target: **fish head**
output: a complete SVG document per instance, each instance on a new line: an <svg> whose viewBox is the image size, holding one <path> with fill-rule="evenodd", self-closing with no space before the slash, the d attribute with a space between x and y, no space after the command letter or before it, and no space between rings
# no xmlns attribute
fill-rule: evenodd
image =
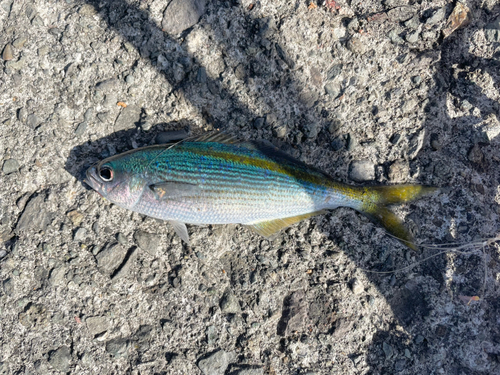
<svg viewBox="0 0 500 375"><path fill-rule="evenodd" d="M139 173L131 168L127 168L126 164L112 158L109 158L98 163L89 168L86 172L86 183L102 196L112 202L124 208L133 209L141 197L147 182L145 178Z"/></svg>

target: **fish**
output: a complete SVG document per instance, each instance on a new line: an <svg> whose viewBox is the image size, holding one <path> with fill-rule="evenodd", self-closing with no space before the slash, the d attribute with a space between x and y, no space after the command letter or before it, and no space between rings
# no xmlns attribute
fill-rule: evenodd
<svg viewBox="0 0 500 375"><path fill-rule="evenodd" d="M402 221L389 209L390 205L407 203L432 193L436 188L422 185L354 186L335 181L329 175L290 156L269 143L254 141L240 141L224 133L207 134L175 143L149 146L135 149L105 159L87 169L85 182L107 200L123 208L155 218L168 221L183 241L189 244L189 237L186 224L241 224L267 238L300 221L332 210L339 207L349 207L364 214L412 249L417 249L412 235L405 227Z"/></svg>

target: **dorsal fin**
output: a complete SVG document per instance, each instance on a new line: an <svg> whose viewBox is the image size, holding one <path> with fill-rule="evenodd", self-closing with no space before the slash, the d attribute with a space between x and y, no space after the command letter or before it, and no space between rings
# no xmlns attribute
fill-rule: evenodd
<svg viewBox="0 0 500 375"><path fill-rule="evenodd" d="M225 134L227 133L217 131L213 131L199 136L195 136L191 138L187 138L183 141L192 142L209 142L227 144L235 144L239 143L238 139L231 135Z"/></svg>

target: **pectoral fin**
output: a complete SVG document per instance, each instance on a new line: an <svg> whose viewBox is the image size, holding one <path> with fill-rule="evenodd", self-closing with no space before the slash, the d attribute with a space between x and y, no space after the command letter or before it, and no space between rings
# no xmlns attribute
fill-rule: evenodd
<svg viewBox="0 0 500 375"><path fill-rule="evenodd" d="M155 195L156 199L161 200L169 200L189 196L199 196L201 193L201 189L198 185L180 182L172 181L166 181L155 184L148 185Z"/></svg>
<svg viewBox="0 0 500 375"><path fill-rule="evenodd" d="M291 226L291 225L308 218L309 218L323 213L327 211L317 211L309 213L292 217L277 219L250 224L244 225L257 233L267 238L287 227Z"/></svg>
<svg viewBox="0 0 500 375"><path fill-rule="evenodd" d="M177 235L188 245L189 245L189 237L186 225L184 223L177 221L169 221L169 222L173 227Z"/></svg>

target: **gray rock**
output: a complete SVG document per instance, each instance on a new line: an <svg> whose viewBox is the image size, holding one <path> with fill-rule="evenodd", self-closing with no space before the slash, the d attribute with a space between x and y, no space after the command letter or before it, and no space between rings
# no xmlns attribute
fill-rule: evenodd
<svg viewBox="0 0 500 375"><path fill-rule="evenodd" d="M401 182L406 180L406 179L409 175L409 164L401 160L399 160L395 162L389 167L388 177L391 182Z"/></svg>
<svg viewBox="0 0 500 375"><path fill-rule="evenodd" d="M7 251L5 250L0 250L0 260L4 258L7 254Z"/></svg>
<svg viewBox="0 0 500 375"><path fill-rule="evenodd" d="M328 70L327 75L327 80L332 80L338 76L342 71L343 65L341 64L336 64Z"/></svg>
<svg viewBox="0 0 500 375"><path fill-rule="evenodd" d="M134 105L129 105L125 108L122 108L120 113L115 123L114 130L118 131L130 129L135 127L139 124L141 115L141 108Z"/></svg>
<svg viewBox="0 0 500 375"><path fill-rule="evenodd" d="M394 29L389 32L388 36L394 44L404 44L404 40L400 37L399 32L398 30Z"/></svg>
<svg viewBox="0 0 500 375"><path fill-rule="evenodd" d="M415 10L413 7L409 6L402 6L394 8L387 12L388 18L394 22L403 22L408 20L414 16L415 14Z"/></svg>
<svg viewBox="0 0 500 375"><path fill-rule="evenodd" d="M283 336L288 336L295 332L300 332L305 328L307 317L307 305L305 299L305 290L299 290L290 294L284 299L281 319L278 323L277 330L278 335Z"/></svg>
<svg viewBox="0 0 500 375"><path fill-rule="evenodd" d="M436 24L440 22L444 19L446 10L444 6L443 8L440 8L433 13L426 21L426 25L430 25L431 26Z"/></svg>
<svg viewBox="0 0 500 375"><path fill-rule="evenodd" d="M490 42L500 42L500 18L499 16L496 20L490 23L485 27L484 31L486 39Z"/></svg>
<svg viewBox="0 0 500 375"><path fill-rule="evenodd" d="M109 329L110 325L110 322L108 318L103 316L93 316L95 317L90 317L86 319L86 324L89 331L92 336L95 337L95 336L105 332Z"/></svg>
<svg viewBox="0 0 500 375"><path fill-rule="evenodd" d="M3 173L6 175L16 172L19 168L20 166L19 162L15 159L8 159L4 161L2 169Z"/></svg>
<svg viewBox="0 0 500 375"><path fill-rule="evenodd" d="M200 67L198 70L196 79L198 83L206 83L207 79L206 67Z"/></svg>
<svg viewBox="0 0 500 375"><path fill-rule="evenodd" d="M107 247L99 253L96 256L98 267L102 273L108 274L112 274L122 263L124 259L127 252L126 249L117 243L116 243Z"/></svg>
<svg viewBox="0 0 500 375"><path fill-rule="evenodd" d="M14 289L14 284L12 280L13 279L8 278L2 282L2 286L5 294L8 296L12 296Z"/></svg>
<svg viewBox="0 0 500 375"><path fill-rule="evenodd" d="M44 22L40 15L37 15L32 21L32 25L35 26L41 27L44 26Z"/></svg>
<svg viewBox="0 0 500 375"><path fill-rule="evenodd" d="M384 341L382 347L385 355L388 359L392 357L394 353L391 345L385 342Z"/></svg>
<svg viewBox="0 0 500 375"><path fill-rule="evenodd" d="M75 131L75 136L79 137L84 134L88 126L87 122L83 121L85 122L80 123L77 127Z"/></svg>
<svg viewBox="0 0 500 375"><path fill-rule="evenodd" d="M111 79L105 80L100 82L96 85L96 89L105 93L109 93L117 90L119 85L119 81L117 79L113 78Z"/></svg>
<svg viewBox="0 0 500 375"><path fill-rule="evenodd" d="M22 35L14 40L12 44L14 47L19 49L23 48L28 39L26 35Z"/></svg>
<svg viewBox="0 0 500 375"><path fill-rule="evenodd" d="M333 98L337 98L340 95L341 91L341 87L339 83L329 82L325 85L325 90L327 94Z"/></svg>
<svg viewBox="0 0 500 375"><path fill-rule="evenodd" d="M409 141L408 154L410 158L410 159L414 159L418 154L422 148L424 143L425 135L425 128L418 133L412 136L410 140Z"/></svg>
<svg viewBox="0 0 500 375"><path fill-rule="evenodd" d="M354 181L359 182L371 181L375 179L375 165L371 161L367 160L362 160L356 161L351 162L349 169L349 178Z"/></svg>
<svg viewBox="0 0 500 375"><path fill-rule="evenodd" d="M287 132L287 126L285 125L280 125L273 128L273 135L278 138L283 138L286 136Z"/></svg>
<svg viewBox="0 0 500 375"><path fill-rule="evenodd" d="M345 142L343 137L341 136L335 137L331 144L332 148L334 151L338 151L342 149L345 145Z"/></svg>
<svg viewBox="0 0 500 375"><path fill-rule="evenodd" d="M88 231L84 228L81 227L76 230L75 230L73 239L75 240L73 241L79 242L83 241L85 239L87 232Z"/></svg>
<svg viewBox="0 0 500 375"><path fill-rule="evenodd" d="M49 358L48 361L52 367L60 371L65 373L70 371L71 353L70 349L66 346L62 346L49 354Z"/></svg>
<svg viewBox="0 0 500 375"><path fill-rule="evenodd" d="M366 52L366 45L364 40L360 37L352 37L347 43L347 48L352 52L356 54L360 55Z"/></svg>
<svg viewBox="0 0 500 375"><path fill-rule="evenodd" d="M412 43L416 43L418 40L419 35L419 31L413 31L415 32L408 33L405 38L406 38L407 42Z"/></svg>
<svg viewBox="0 0 500 375"><path fill-rule="evenodd" d="M126 357L127 355L127 351L129 344L129 340L125 338L118 338L110 340L106 343L106 351L111 354L114 358Z"/></svg>
<svg viewBox="0 0 500 375"><path fill-rule="evenodd" d="M28 113L27 114L27 109L24 107L23 107L19 109L17 114L18 120L24 123L27 121Z"/></svg>
<svg viewBox="0 0 500 375"><path fill-rule="evenodd" d="M32 197L27 204L16 226L15 232L18 234L26 232L30 230L41 230L45 231L52 219L52 214L46 210L44 205L45 201L45 194L40 194Z"/></svg>
<svg viewBox="0 0 500 375"><path fill-rule="evenodd" d="M263 117L259 117L255 119L253 125L255 129L260 129L264 127L265 123L265 118Z"/></svg>
<svg viewBox="0 0 500 375"><path fill-rule="evenodd" d="M230 313L235 314L241 312L240 304L239 304L238 300L234 295L232 291L228 288L224 293L224 294L221 299L220 303L220 307L223 313L228 314Z"/></svg>
<svg viewBox="0 0 500 375"><path fill-rule="evenodd" d="M222 350L218 350L207 357L198 361L198 366L204 375L224 375L229 364L233 362L236 358L235 352L226 352Z"/></svg>
<svg viewBox="0 0 500 375"><path fill-rule="evenodd" d="M206 5L206 0L172 0L164 11L162 23L162 27L164 31L170 34L178 34L196 24L205 11Z"/></svg>
<svg viewBox="0 0 500 375"><path fill-rule="evenodd" d="M419 26L419 20L417 16L415 16L413 17L404 23L405 26L413 30L417 30Z"/></svg>
<svg viewBox="0 0 500 375"><path fill-rule="evenodd" d="M7 44L4 48L2 55L2 59L5 61L9 61L13 59L13 53L12 46L11 44Z"/></svg>
<svg viewBox="0 0 500 375"><path fill-rule="evenodd" d="M397 361L396 360L395 366L395 370L396 372L400 372L405 368L406 364L406 360L405 359L401 359Z"/></svg>
<svg viewBox="0 0 500 375"><path fill-rule="evenodd" d="M161 249L161 243L160 238L158 235L141 231L136 231L134 234L134 239L137 244L141 249L146 251L150 253L151 255L156 256L158 251Z"/></svg>
<svg viewBox="0 0 500 375"><path fill-rule="evenodd" d="M27 116L26 124L33 129L37 127L40 123L40 121L37 115L33 113Z"/></svg>

